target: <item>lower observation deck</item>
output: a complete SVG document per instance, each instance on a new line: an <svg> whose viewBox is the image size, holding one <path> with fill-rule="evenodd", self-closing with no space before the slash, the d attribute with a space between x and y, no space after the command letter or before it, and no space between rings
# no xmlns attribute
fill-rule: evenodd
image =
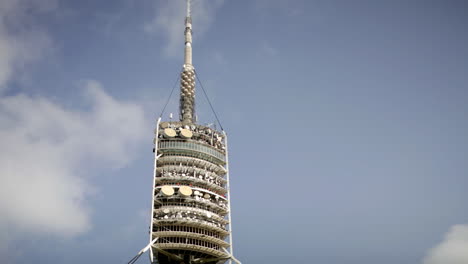
<svg viewBox="0 0 468 264"><path fill-rule="evenodd" d="M175 254L170 252L177 252L177 255L181 255L185 256L189 255L194 257L195 262L197 258L202 260L205 259L217 259L209 262L197 262L200 263L218 263L223 260L227 260L230 256L230 255L224 252L214 249L210 247L197 245L193 244L181 243L166 242L164 243L160 243L153 245L153 251L159 252L158 260L159 258L159 263L178 264L181 262L175 262L171 261L171 257L164 258L163 256L171 255ZM173 259L177 259L177 257L172 257Z"/></svg>
<svg viewBox="0 0 468 264"><path fill-rule="evenodd" d="M191 232L173 231L162 231L158 232L153 232L153 238L160 237L158 238L173 237L177 237L188 238L197 239L203 241L209 242L213 244L216 244L222 247L228 247L230 243L228 243L223 240L219 239L209 236L203 234L199 234Z"/></svg>

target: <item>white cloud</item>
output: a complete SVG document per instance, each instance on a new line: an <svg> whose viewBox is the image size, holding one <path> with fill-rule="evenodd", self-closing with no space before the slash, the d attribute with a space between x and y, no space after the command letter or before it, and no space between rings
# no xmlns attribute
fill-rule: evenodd
<svg viewBox="0 0 468 264"><path fill-rule="evenodd" d="M63 237L69 237L85 232L91 228L90 217L90 209L86 203L92 189L88 182L89 168L118 168L127 165L136 154L136 148L149 130L142 108L136 104L118 101L104 92L100 84L95 81L86 81L84 90L90 107L83 111L66 109L60 105L45 98L20 95L0 97L0 247L8 248L8 240L15 240L15 233L28 233L29 238L39 234L50 234Z"/></svg>
<svg viewBox="0 0 468 264"><path fill-rule="evenodd" d="M27 66L40 59L51 50L52 42L47 32L35 23L34 18L36 14L50 13L56 9L58 4L57 0L2 0L0 3L0 92L6 89L8 83L14 76L23 72Z"/></svg>
<svg viewBox="0 0 468 264"><path fill-rule="evenodd" d="M456 225L451 227L449 231L445 236L444 240L439 244L430 250L426 256L423 262L425 264L468 264L468 225Z"/></svg>
<svg viewBox="0 0 468 264"><path fill-rule="evenodd" d="M184 21L186 13L186 1L182 0L170 0L155 6L155 16L153 20L145 25L145 30L150 33L163 33L167 38L167 44L165 48L166 55L172 56L180 54L183 54L184 36ZM194 42L200 36L202 36L209 28L213 22L215 16L216 10L221 7L225 0L192 0L192 12L194 36Z"/></svg>

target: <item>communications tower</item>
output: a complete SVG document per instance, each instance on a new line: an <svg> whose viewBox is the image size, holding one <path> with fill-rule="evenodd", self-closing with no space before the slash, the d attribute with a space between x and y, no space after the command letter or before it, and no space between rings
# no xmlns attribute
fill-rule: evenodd
<svg viewBox="0 0 468 264"><path fill-rule="evenodd" d="M180 121L162 121L161 117L157 120L154 143L154 172L150 232L150 243L129 263L134 263L142 253L149 249L151 263L168 264L194 264L198 263L217 264L225 263L226 261L240 263L233 255L229 187L228 150L227 137L224 130L218 131L210 127L197 124L195 118L195 93L196 73L192 63L192 22L190 0L187 0L187 14L185 20L185 51L184 62L180 80L180 107L179 111Z"/></svg>

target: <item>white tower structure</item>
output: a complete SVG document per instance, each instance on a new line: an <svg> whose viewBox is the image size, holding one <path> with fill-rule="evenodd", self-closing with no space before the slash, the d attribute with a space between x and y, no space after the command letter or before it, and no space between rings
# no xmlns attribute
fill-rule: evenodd
<svg viewBox="0 0 468 264"><path fill-rule="evenodd" d="M227 262L241 263L233 257L229 186L228 152L227 137L225 131L217 131L212 128L196 124L195 115L195 83L196 77L194 68L192 64L192 22L190 0L187 0L187 14L185 20L185 52L183 69L181 73L180 96L180 121L161 121L160 117L156 123L154 146L154 174L150 234L150 244L138 254L150 249L150 263L169 264L194 264L198 263L219 264Z"/></svg>

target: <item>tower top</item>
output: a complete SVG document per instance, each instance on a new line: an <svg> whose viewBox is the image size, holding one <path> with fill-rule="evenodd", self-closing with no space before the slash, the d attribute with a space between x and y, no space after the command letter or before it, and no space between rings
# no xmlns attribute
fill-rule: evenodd
<svg viewBox="0 0 468 264"><path fill-rule="evenodd" d="M183 70L181 74L181 82L180 105L180 120L185 124L189 124L194 123L195 119L195 73L194 68L192 64L192 29L191 6L191 0L187 0L187 14L185 20L185 44L184 61Z"/></svg>
<svg viewBox="0 0 468 264"><path fill-rule="evenodd" d="M191 8L191 0L187 0L187 12L185 22L185 34L184 32L185 38L185 57L184 64L185 62L184 69L186 65L192 65L192 50L191 46L192 42L192 29Z"/></svg>
<svg viewBox="0 0 468 264"><path fill-rule="evenodd" d="M187 13L186 17L191 17L191 0L187 0Z"/></svg>

